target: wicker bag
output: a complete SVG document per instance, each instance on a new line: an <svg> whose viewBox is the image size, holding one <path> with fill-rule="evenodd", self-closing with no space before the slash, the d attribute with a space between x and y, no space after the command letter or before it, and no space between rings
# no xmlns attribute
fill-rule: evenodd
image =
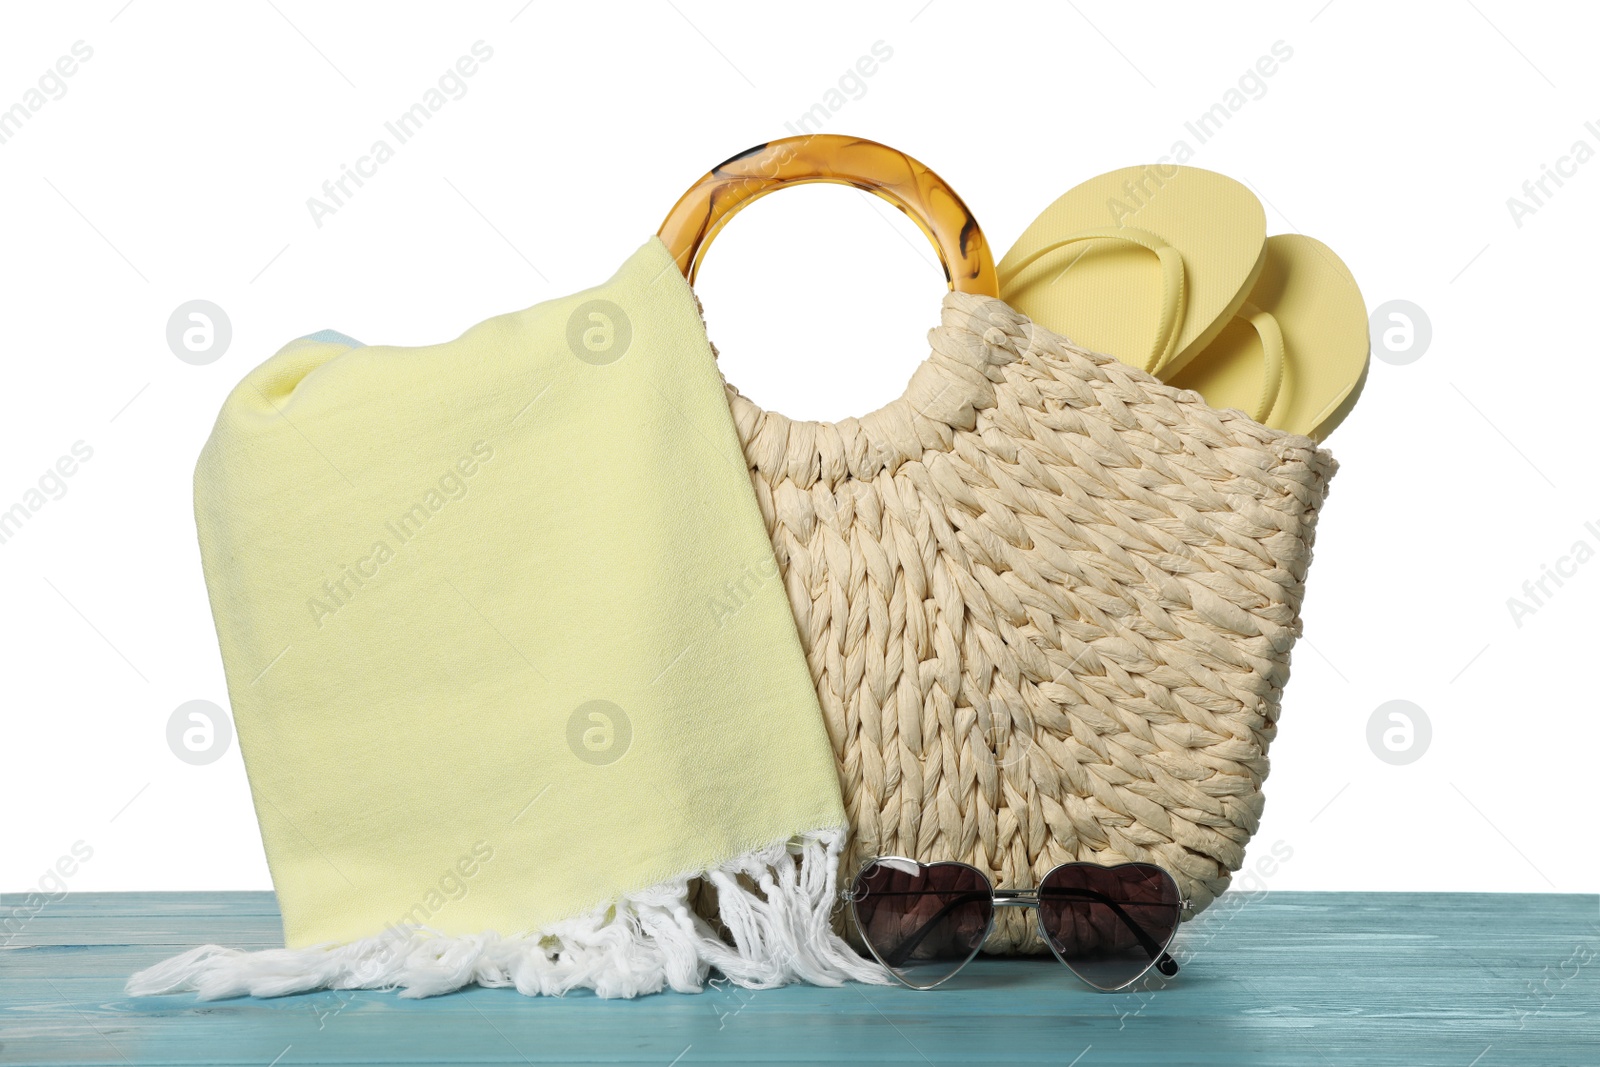
<svg viewBox="0 0 1600 1067"><path fill-rule="evenodd" d="M691 277L706 240L743 203L784 182L842 180L876 191L912 214L934 238L954 280L929 347L903 396L871 414L834 423L792 421L729 390L732 408L826 719L854 832L844 871L873 854L967 861L1003 886L1028 887L1053 866L1070 860L1155 862L1172 872L1196 913L1225 889L1262 814L1263 790L1320 507L1337 464L1308 438L1278 432L1044 330L994 297L987 250L959 199L916 162L871 143L816 137L769 144L719 166L684 197L661 234ZM1002 909L985 949L992 952L1042 951L1030 914Z"/></svg>

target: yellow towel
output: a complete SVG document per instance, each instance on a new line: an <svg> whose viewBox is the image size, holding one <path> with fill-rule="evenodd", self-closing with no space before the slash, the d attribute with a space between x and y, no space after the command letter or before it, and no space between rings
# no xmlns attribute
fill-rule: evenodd
<svg viewBox="0 0 1600 1067"><path fill-rule="evenodd" d="M128 991L272 995L314 988L400 986L417 997L475 982L549 994L586 986L608 996L700 988L711 966L745 986L882 978L831 932L834 883L846 823L829 742L694 295L662 244L652 238L604 286L486 321L449 343L413 348L360 345L330 333L295 341L248 375L228 398L195 470L196 520L232 706L283 919L287 949L246 954L207 945L135 975ZM687 881L713 881L728 942L689 910Z"/></svg>

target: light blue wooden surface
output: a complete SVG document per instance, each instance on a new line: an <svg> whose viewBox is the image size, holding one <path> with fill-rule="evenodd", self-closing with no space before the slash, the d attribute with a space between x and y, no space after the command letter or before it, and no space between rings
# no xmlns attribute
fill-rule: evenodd
<svg viewBox="0 0 1600 1067"><path fill-rule="evenodd" d="M263 948L278 938L277 907L266 893L85 894L49 905L0 948L0 1064L194 1064L468 1063L809 1064L1137 1064L1452 1065L1456 1067L1600 1065L1600 897L1567 895L1281 893L1224 899L1181 931L1175 949L1184 971L1146 992L1110 995L1091 992L1053 960L979 960L945 987L927 992L853 985L838 989L796 987L756 993L730 988L611 1002L578 993L563 999L527 999L509 990L478 989L424 1001L402 1001L389 992L320 993L270 1000L197 1001L191 996L128 998L121 990L127 973L204 941Z"/></svg>

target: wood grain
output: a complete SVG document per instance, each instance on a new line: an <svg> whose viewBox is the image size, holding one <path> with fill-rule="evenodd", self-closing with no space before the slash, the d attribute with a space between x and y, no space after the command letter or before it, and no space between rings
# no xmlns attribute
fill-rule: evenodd
<svg viewBox="0 0 1600 1067"><path fill-rule="evenodd" d="M1052 959L980 959L945 987L927 992L853 985L835 989L797 987L761 992L716 987L696 996L667 994L630 1001L601 1001L587 994L544 1000L479 988L430 1000L409 1002L379 991L201 1003L189 996L129 999L121 991L128 972L208 940L243 947L274 945L280 936L274 898L269 893L84 893L46 907L0 950L0 1064L515 1064L519 1063L740 1064L1120 1064L1447 1065L1600 1064L1600 898L1574 895L1276 893L1255 898L1227 896L1180 932L1174 947L1183 973L1137 993L1105 995L1088 990Z"/></svg>

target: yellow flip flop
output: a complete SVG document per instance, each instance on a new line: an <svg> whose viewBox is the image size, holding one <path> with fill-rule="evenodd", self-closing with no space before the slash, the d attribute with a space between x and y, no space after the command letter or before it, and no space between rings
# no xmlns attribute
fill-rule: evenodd
<svg viewBox="0 0 1600 1067"><path fill-rule="evenodd" d="M1250 189L1220 174L1193 167L1151 165L1111 171L1075 187L1051 204L1026 230L998 266L1002 299L1029 318L1089 349L1105 353L1166 380L1196 357L1234 317L1262 270L1266 238L1264 211Z"/></svg>
<svg viewBox="0 0 1600 1067"><path fill-rule="evenodd" d="M1214 408L1236 408L1268 426L1323 440L1352 409L1365 383L1371 345L1365 304L1353 275L1326 244L1301 235L1278 235L1267 239L1264 269L1238 314L1186 368L1164 379L1176 387L1195 390Z"/></svg>

